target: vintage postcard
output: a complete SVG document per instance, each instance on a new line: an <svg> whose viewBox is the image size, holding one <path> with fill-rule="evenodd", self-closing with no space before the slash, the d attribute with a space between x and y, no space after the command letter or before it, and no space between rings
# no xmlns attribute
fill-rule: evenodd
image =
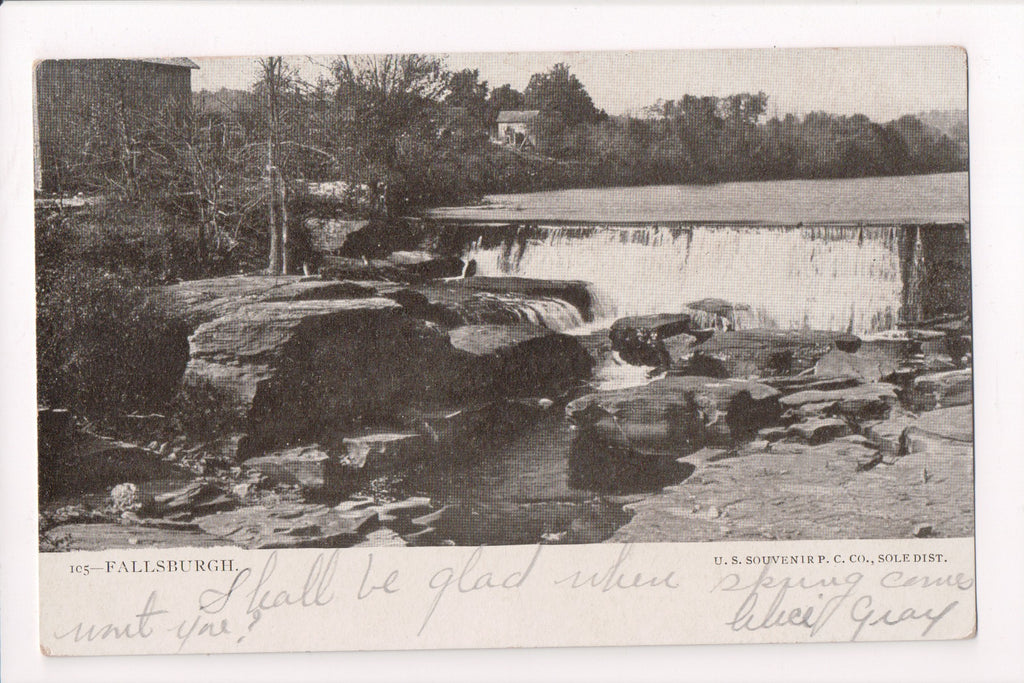
<svg viewBox="0 0 1024 683"><path fill-rule="evenodd" d="M35 220L41 648L49 655L962 639L975 634L973 350L966 51L938 47L676 51L45 59L34 68Z"/></svg>

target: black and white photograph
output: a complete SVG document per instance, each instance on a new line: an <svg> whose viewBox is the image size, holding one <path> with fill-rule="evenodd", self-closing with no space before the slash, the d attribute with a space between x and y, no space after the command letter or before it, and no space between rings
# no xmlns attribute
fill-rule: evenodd
<svg viewBox="0 0 1024 683"><path fill-rule="evenodd" d="M546 545L860 539L969 538L974 536L971 239L968 193L967 54L961 47L532 53L486 53L56 59L37 61L34 73L36 347L40 552L233 546L245 549Z"/></svg>

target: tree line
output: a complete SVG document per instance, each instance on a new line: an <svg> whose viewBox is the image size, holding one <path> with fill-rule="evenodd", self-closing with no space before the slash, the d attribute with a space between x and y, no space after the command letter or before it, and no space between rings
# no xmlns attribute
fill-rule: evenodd
<svg viewBox="0 0 1024 683"><path fill-rule="evenodd" d="M295 121L283 137L292 137L299 152L291 176L341 178L374 188L388 188L386 209L391 212L413 211L424 206L467 201L486 193L592 186L810 178L841 178L959 171L967 168L966 140L912 114L880 124L863 115L843 116L824 112L767 117L769 98L765 93L740 93L724 97L683 95L680 99L657 101L637 115L611 116L597 108L581 82L564 63L532 76L522 93L508 84L492 88L475 69L448 71L440 58L420 55L342 57L330 64L330 74L313 84L285 78L293 93L290 105ZM516 154L489 141L501 110L539 110L539 115L529 124L536 146L526 154Z"/></svg>

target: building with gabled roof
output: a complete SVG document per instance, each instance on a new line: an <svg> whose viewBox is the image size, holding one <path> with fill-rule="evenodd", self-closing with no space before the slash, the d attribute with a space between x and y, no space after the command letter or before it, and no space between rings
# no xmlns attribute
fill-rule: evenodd
<svg viewBox="0 0 1024 683"><path fill-rule="evenodd" d="M496 143L512 145L518 148L536 145L536 141L531 125L540 114L539 110L501 110L498 115L495 124L491 130L491 139Z"/></svg>
<svg viewBox="0 0 1024 683"><path fill-rule="evenodd" d="M64 59L39 61L35 66L34 131L35 155L35 187L37 191L57 192L76 189L75 177L82 172L105 124L103 110L111 104L127 119L141 120L157 113L171 114L171 121L184 115L191 102L191 71L200 68L191 58L171 58L121 59ZM122 125L122 135L129 136L135 132Z"/></svg>

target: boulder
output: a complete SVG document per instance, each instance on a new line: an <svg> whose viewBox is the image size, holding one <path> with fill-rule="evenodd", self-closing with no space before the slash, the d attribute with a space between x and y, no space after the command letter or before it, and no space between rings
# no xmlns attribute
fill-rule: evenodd
<svg viewBox="0 0 1024 683"><path fill-rule="evenodd" d="M321 492L337 484L337 474L332 457L326 450L315 444L307 446L301 446L249 459L245 463L246 467L260 472L275 483L299 486L303 489L312 493Z"/></svg>
<svg viewBox="0 0 1024 683"><path fill-rule="evenodd" d="M663 340L685 334L691 329L692 316L685 314L667 314L621 318L615 321L608 332L613 350L619 353L621 358L628 363L638 365L667 366L671 364L671 358L664 347Z"/></svg>
<svg viewBox="0 0 1024 683"><path fill-rule="evenodd" d="M826 390L807 390L784 396L779 401L783 408L797 411L806 414L840 415L857 420L886 418L898 400L893 385L881 383L873 383L844 389Z"/></svg>
<svg viewBox="0 0 1024 683"><path fill-rule="evenodd" d="M844 420L837 418L813 418L808 420L791 425L786 431L787 436L795 437L811 445L817 445L841 437L849 435L851 431L849 424Z"/></svg>
<svg viewBox="0 0 1024 683"><path fill-rule="evenodd" d="M304 225L309 235L310 246L315 251L327 253L332 253L342 249L349 235L365 228L369 225L369 220L351 220L336 218L318 218L314 217L305 219Z"/></svg>
<svg viewBox="0 0 1024 683"><path fill-rule="evenodd" d="M613 447L637 453L677 457L696 450L715 437L727 436L734 437L750 433L775 420L779 416L778 392L768 386L754 382L689 376L673 377L660 379L643 386L591 394L572 401L566 407L566 416L580 433L592 437Z"/></svg>
<svg viewBox="0 0 1024 683"><path fill-rule="evenodd" d="M818 360L814 367L814 376L823 378L832 377L848 377L867 382L876 382L891 375L896 369L896 365L878 357L872 357L868 354L861 355L837 349L828 352Z"/></svg>
<svg viewBox="0 0 1024 683"><path fill-rule="evenodd" d="M696 349L700 343L700 338L687 333L683 333L658 341L658 349L664 349L662 357L667 356L666 368L684 368L688 371L682 374L690 374L702 376L727 377L724 362L701 353ZM715 369L709 366L709 363L702 363L701 359L711 362ZM697 330L693 332L699 333L703 331Z"/></svg>
<svg viewBox="0 0 1024 683"><path fill-rule="evenodd" d="M841 334L834 339L835 348L839 351L852 354L857 352L863 343L859 336L848 334Z"/></svg>
<svg viewBox="0 0 1024 683"><path fill-rule="evenodd" d="M46 461L40 458L39 477L39 492L41 500L47 500L58 496L100 491L123 482L141 483L156 480L184 480L191 474L182 467L166 461L159 452L116 440L87 433L76 434L70 445L65 442L63 450L49 455Z"/></svg>
<svg viewBox="0 0 1024 683"><path fill-rule="evenodd" d="M451 330L449 337L452 345L465 359L458 381L458 386L475 389L479 393L503 396L558 392L589 376L594 361L576 338L533 325L524 323L513 325L468 325Z"/></svg>
<svg viewBox="0 0 1024 683"><path fill-rule="evenodd" d="M912 406L918 410L932 410L936 408L945 408L957 406L970 405L973 400L973 374L970 368L935 373L918 376L914 379L911 387L910 398Z"/></svg>
<svg viewBox="0 0 1024 683"><path fill-rule="evenodd" d="M191 328L232 312L243 305L264 302L286 302L320 300L362 298L373 295L374 289L356 283L293 275L272 276L268 275L233 275L221 277L187 281L154 289L154 297L174 310L180 311L183 318L189 322Z"/></svg>
<svg viewBox="0 0 1024 683"><path fill-rule="evenodd" d="M893 415L888 419L875 422L871 422L863 424L863 433L866 438L881 451L888 461L894 458L905 454L904 433L909 426L915 423L917 418L912 415L902 413Z"/></svg>
<svg viewBox="0 0 1024 683"><path fill-rule="evenodd" d="M406 315L397 303L385 298L373 298L294 302L265 302L250 304L200 326L190 338L190 359L184 374L184 394L205 420L209 411L218 415L222 428L250 434L253 449L280 443L316 440L317 436L343 431L361 423L388 418L399 406L465 389L453 383L452 368L465 363L439 328Z"/></svg>
<svg viewBox="0 0 1024 683"><path fill-rule="evenodd" d="M257 506L240 508L200 518L194 521L202 531L224 542L251 549L294 548L314 547L319 548L350 547L363 539L363 534L373 529L377 523L376 513L369 510L337 511L322 505L284 502L272 507Z"/></svg>
<svg viewBox="0 0 1024 683"><path fill-rule="evenodd" d="M150 511L153 516L165 517L175 519L186 519L198 515L204 515L232 508L237 505L237 501L226 493L223 488L214 482L206 480L198 480L178 489L154 496L152 506Z"/></svg>
<svg viewBox="0 0 1024 683"><path fill-rule="evenodd" d="M687 307L700 327L711 327L723 330L733 330L759 327L757 321L749 306L741 304L737 304L716 298L707 298L689 303Z"/></svg>
<svg viewBox="0 0 1024 683"><path fill-rule="evenodd" d="M420 457L427 446L427 440L422 434L403 432L384 432L344 438L343 442L344 454L338 459L338 463L343 470L360 472L365 471L378 471L410 462Z"/></svg>
<svg viewBox="0 0 1024 683"><path fill-rule="evenodd" d="M825 331L796 330L747 329L731 331L717 332L707 341L699 346L700 352L722 358L730 377L741 377L795 374L813 367L817 360L830 351L837 333Z"/></svg>
<svg viewBox="0 0 1024 683"><path fill-rule="evenodd" d="M673 362L668 374L675 376L696 376L718 378L726 378L730 377L729 363L723 356L709 354L699 349L688 355L673 354L671 350L668 355L672 356Z"/></svg>

